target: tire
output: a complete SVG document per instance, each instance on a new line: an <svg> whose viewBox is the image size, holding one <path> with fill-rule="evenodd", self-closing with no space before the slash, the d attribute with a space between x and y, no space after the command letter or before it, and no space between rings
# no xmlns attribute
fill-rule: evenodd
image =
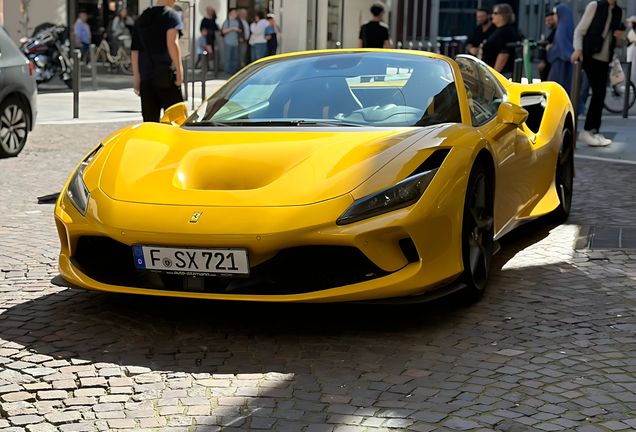
<svg viewBox="0 0 636 432"><path fill-rule="evenodd" d="M624 104L624 95L625 87L623 83L608 87L604 102L604 108L608 111L614 113L622 113ZM633 82L630 81L630 93L628 103L630 109L636 101L636 87Z"/></svg>
<svg viewBox="0 0 636 432"><path fill-rule="evenodd" d="M568 128L563 129L555 173L555 183L560 202L558 207L550 215L553 221L560 224L566 221L569 216L571 206L573 190L574 164L572 138L572 131Z"/></svg>
<svg viewBox="0 0 636 432"><path fill-rule="evenodd" d="M481 163L477 162L473 167L469 177L462 221L462 255L464 270L459 280L467 286L459 293L464 300L471 303L479 300L483 295L489 278L494 242L494 214L492 181L486 169Z"/></svg>
<svg viewBox="0 0 636 432"><path fill-rule="evenodd" d="M29 107L18 98L13 96L9 96L0 103L0 158L13 157L17 156L23 148L27 140L28 133L30 129Z"/></svg>

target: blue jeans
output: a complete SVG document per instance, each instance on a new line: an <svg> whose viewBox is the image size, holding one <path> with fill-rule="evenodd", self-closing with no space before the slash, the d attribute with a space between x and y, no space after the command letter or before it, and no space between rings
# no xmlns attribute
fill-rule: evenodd
<svg viewBox="0 0 636 432"><path fill-rule="evenodd" d="M224 59L224 71L227 77L231 77L238 71L239 63L238 53L239 47L232 45L225 44Z"/></svg>
<svg viewBox="0 0 636 432"><path fill-rule="evenodd" d="M256 43L258 44L254 44L251 48L251 60L254 61L258 60L266 56L267 44L265 43Z"/></svg>

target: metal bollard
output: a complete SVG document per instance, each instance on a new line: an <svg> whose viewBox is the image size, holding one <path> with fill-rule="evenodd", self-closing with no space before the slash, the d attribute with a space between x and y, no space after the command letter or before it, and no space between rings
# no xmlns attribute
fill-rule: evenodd
<svg viewBox="0 0 636 432"><path fill-rule="evenodd" d="M512 81L517 83L521 83L523 64L523 59L516 58L514 62L513 70Z"/></svg>
<svg viewBox="0 0 636 432"><path fill-rule="evenodd" d="M418 43L418 47L419 51L422 51L423 49L423 45L422 41L419 41Z"/></svg>
<svg viewBox="0 0 636 432"><path fill-rule="evenodd" d="M582 77L582 62L576 61L574 65L571 88L571 100L573 107L575 115L574 123L575 129L575 137L576 135L576 128L578 116L579 112L578 113L580 98L580 92Z"/></svg>
<svg viewBox="0 0 636 432"><path fill-rule="evenodd" d="M412 50L413 48L413 42L411 41L410 40L408 44L409 46L409 50Z"/></svg>
<svg viewBox="0 0 636 432"><path fill-rule="evenodd" d="M75 49L73 52L73 81L72 85L73 89L73 118L79 118L79 94L80 90L81 70L81 50Z"/></svg>
<svg viewBox="0 0 636 432"><path fill-rule="evenodd" d="M218 77L218 69L219 59L218 50L214 49L214 78L217 79Z"/></svg>
<svg viewBox="0 0 636 432"><path fill-rule="evenodd" d="M91 69L92 81L92 88L93 92L98 90L97 74L97 66L95 54L96 50L96 48L95 44L90 44L89 48L90 58Z"/></svg>
<svg viewBox="0 0 636 432"><path fill-rule="evenodd" d="M627 62L626 65L625 77L625 81L624 102L623 113L622 118L628 118L629 104L629 100L631 88L631 78L632 66L633 66L631 62Z"/></svg>
<svg viewBox="0 0 636 432"><path fill-rule="evenodd" d="M208 54L205 50L202 55L202 62L201 85L201 99L203 102L206 98L206 81L208 69Z"/></svg>
<svg viewBox="0 0 636 432"><path fill-rule="evenodd" d="M185 101L189 100L188 99L188 93L189 75L188 70L189 72L187 57L186 59L182 61L183 79L182 86L184 95L183 96Z"/></svg>
<svg viewBox="0 0 636 432"><path fill-rule="evenodd" d="M399 41L397 43L397 49L402 49L402 43L403 42Z"/></svg>

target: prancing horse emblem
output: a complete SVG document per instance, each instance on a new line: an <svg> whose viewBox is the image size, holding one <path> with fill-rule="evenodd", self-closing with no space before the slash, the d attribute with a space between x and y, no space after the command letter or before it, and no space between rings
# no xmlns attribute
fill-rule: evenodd
<svg viewBox="0 0 636 432"><path fill-rule="evenodd" d="M189 222L192 223L197 223L200 218L202 214L202 212L195 212L192 216Z"/></svg>

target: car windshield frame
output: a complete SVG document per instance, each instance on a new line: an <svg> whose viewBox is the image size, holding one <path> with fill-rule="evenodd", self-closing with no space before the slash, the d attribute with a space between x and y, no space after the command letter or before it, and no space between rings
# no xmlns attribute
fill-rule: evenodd
<svg viewBox="0 0 636 432"><path fill-rule="evenodd" d="M341 50L335 51L277 56L253 64L242 70L195 110L181 127L269 127L362 127L387 128L422 127L446 123L462 123L456 71L446 58L388 51Z"/></svg>

